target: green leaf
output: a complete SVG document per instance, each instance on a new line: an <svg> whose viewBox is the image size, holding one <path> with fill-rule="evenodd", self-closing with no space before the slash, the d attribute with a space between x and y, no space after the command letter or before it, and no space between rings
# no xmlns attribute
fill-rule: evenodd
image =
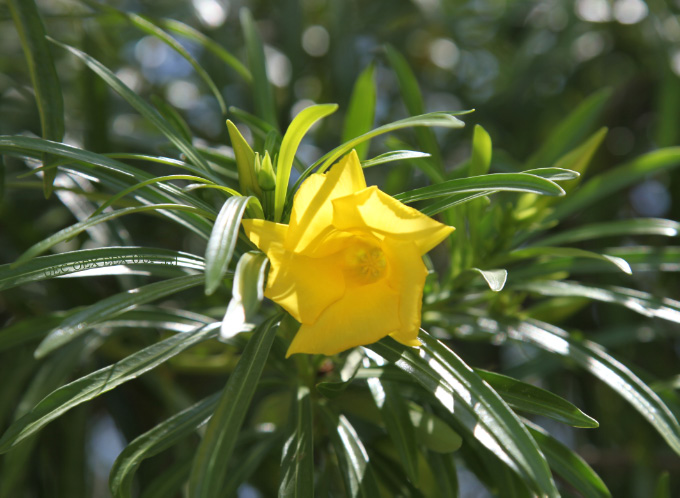
<svg viewBox="0 0 680 498"><path fill-rule="evenodd" d="M388 434L396 449L403 467L410 481L417 486L419 482L418 455L416 437L414 427L419 427L422 419L412 423L409 406L401 396L399 384L374 377L367 379L369 389L383 421Z"/></svg>
<svg viewBox="0 0 680 498"><path fill-rule="evenodd" d="M155 268L183 268L202 271L204 267L203 259L191 254L172 250L141 247L108 247L106 248L81 250L40 257L31 260L17 268L12 268L10 264L0 265L0 290L8 289L31 282L80 273L89 270L89 274L119 274L120 270L114 268L140 266L152 274Z"/></svg>
<svg viewBox="0 0 680 498"><path fill-rule="evenodd" d="M117 93L147 119L195 165L205 172L210 172L210 167L207 162L193 146L183 138L181 134L177 131L152 107L122 82L116 75L94 58L75 48L49 38L55 44L69 51L80 59L99 76Z"/></svg>
<svg viewBox="0 0 680 498"><path fill-rule="evenodd" d="M523 171L523 173L530 174L554 181L565 181L577 179L581 176L579 173L570 169L555 167L549 168L540 168Z"/></svg>
<svg viewBox="0 0 680 498"><path fill-rule="evenodd" d="M362 167L367 168L386 163L395 161L430 157L430 154L416 151L402 150L397 150L395 151L391 151L384 153L369 160L362 161Z"/></svg>
<svg viewBox="0 0 680 498"><path fill-rule="evenodd" d="M283 498L305 498L314 496L314 472L313 419L312 402L310 398L310 391L308 387L301 385L297 388L294 406L294 424L292 432L284 444L281 462L281 478L278 497Z"/></svg>
<svg viewBox="0 0 680 498"><path fill-rule="evenodd" d="M553 166L560 156L564 154L585 138L607 103L611 95L611 89L604 89L593 94L584 101L557 126L552 129L551 133L541 146L532 156L527 163L527 167L533 168L543 166Z"/></svg>
<svg viewBox="0 0 680 498"><path fill-rule="evenodd" d="M34 90L40 118L43 137L48 140L61 141L64 134L64 107L60 81L57 74L46 37L45 29L38 9L34 0L8 0L8 5L16 28L19 35L29 70ZM56 175L56 170L48 169L44 171L43 184L46 197L51 194L53 181ZM44 154L42 159L45 166L49 166L54 160L48 154Z"/></svg>
<svg viewBox="0 0 680 498"><path fill-rule="evenodd" d="M188 487L188 497L193 498L215 498L220 496L226 477L225 472L258 382L266 363L277 329L274 325L280 317L275 317L268 320L255 330L240 358L222 393L217 407L208 425L204 436L195 455Z"/></svg>
<svg viewBox="0 0 680 498"><path fill-rule="evenodd" d="M440 402L443 407L481 444L492 452L520 476L535 493L555 497L559 496L547 465L536 444L512 411L499 396L454 353L442 343L422 330L419 337L423 345L417 350L402 345L391 339L385 339L367 347L408 373Z"/></svg>
<svg viewBox="0 0 680 498"><path fill-rule="evenodd" d="M680 455L680 423L660 398L626 366L609 355L603 347L590 341L572 339L567 332L555 326L535 320L526 320L522 322L503 322L487 318L471 318L457 317L456 322L466 324L481 332L485 332L492 335L501 334L514 340L530 343L547 351L567 358L598 378L618 393L650 423L661 435L675 452Z"/></svg>
<svg viewBox="0 0 680 498"><path fill-rule="evenodd" d="M57 232L40 242L35 244L23 253L10 267L12 269L19 267L59 243L70 239L89 228L103 222L117 218L124 215L162 210L177 210L195 213L201 213L211 218L210 213L202 213L199 209L189 206L177 204L155 204L145 206L125 208L96 216L70 226Z"/></svg>
<svg viewBox="0 0 680 498"><path fill-rule="evenodd" d="M463 442L461 436L448 425L445 421L433 414L426 411L421 407L414 403L409 403L409 417L412 424L415 429L415 435L418 442L434 453L447 454L457 451L461 446Z"/></svg>
<svg viewBox="0 0 680 498"><path fill-rule="evenodd" d="M545 296L583 297L599 301L620 305L645 316L665 319L680 324L680 302L665 298L658 298L647 293L627 288L615 287L604 288L584 285L576 282L564 281L537 281L513 285L515 289L533 292Z"/></svg>
<svg viewBox="0 0 680 498"><path fill-rule="evenodd" d="M206 295L210 295L219 287L231 261L238 237L243 213L252 197L231 197L225 201L216 220L206 248L206 254L205 289Z"/></svg>
<svg viewBox="0 0 680 498"><path fill-rule="evenodd" d="M159 23L167 30L180 35L201 45L207 50L219 58L228 65L242 77L247 82L252 83L252 76L249 70L233 55L223 47L199 31L188 25L179 21L171 19L162 19Z"/></svg>
<svg viewBox="0 0 680 498"><path fill-rule="evenodd" d="M490 136L482 126L475 125L472 144L472 154L469 173L469 176L478 176L487 174L491 165L492 153L492 144ZM533 174L538 174L535 172L530 172Z"/></svg>
<svg viewBox="0 0 680 498"><path fill-rule="evenodd" d="M480 274L488 284L490 289L495 292L498 292L502 290L506 282L508 273L507 270L503 269L487 270L482 270L478 268L471 268L471 270L476 272Z"/></svg>
<svg viewBox="0 0 680 498"><path fill-rule="evenodd" d="M155 477L149 484L140 494L140 498L166 498L171 496L175 496L180 493L189 475L191 467L191 459L185 458L174 464L164 469L163 473Z"/></svg>
<svg viewBox="0 0 680 498"><path fill-rule="evenodd" d="M276 175L275 204L275 221L280 221L282 216L284 206L286 199L290 174L298 147L302 139L314 123L336 111L338 107L337 104L324 104L320 105L313 105L304 109L293 119L283 138L277 162Z"/></svg>
<svg viewBox="0 0 680 498"><path fill-rule="evenodd" d="M417 80L406 59L395 49L389 45L385 45L385 51L389 62L395 72L403 100L410 115L415 116L421 115L425 113L425 108L422 95ZM416 128L416 135L421 148L432 156L434 163L439 171L442 166L441 152L434 133L429 128Z"/></svg>
<svg viewBox="0 0 680 498"><path fill-rule="evenodd" d="M622 258L605 254L600 254L593 252L575 248L553 247L530 247L513 251L508 254L508 259L512 260L530 258L542 257L583 258L596 259L610 264L627 274L633 274L630 266L626 260Z"/></svg>
<svg viewBox="0 0 680 498"><path fill-rule="evenodd" d="M662 472L657 481L655 490L654 494L654 498L671 498L670 481L670 475L668 471L664 471L666 472Z"/></svg>
<svg viewBox="0 0 680 498"><path fill-rule="evenodd" d="M125 447L115 460L109 475L109 487L114 498L128 498L132 496L133 481L136 472L143 460L147 459L162 452L193 432L208 420L217 405L219 394L218 392L185 409L137 437Z"/></svg>
<svg viewBox="0 0 680 498"><path fill-rule="evenodd" d="M605 484L592 468L588 465L584 459L554 438L549 435L544 429L528 421L525 422L532 436L536 440L554 472L563 478L585 498L607 498L612 496Z"/></svg>
<svg viewBox="0 0 680 498"><path fill-rule="evenodd" d="M216 337L219 324L211 324L191 333L174 335L127 357L114 364L92 373L57 389L40 401L33 409L10 426L0 440L0 453L5 453L17 444L41 429L47 424L72 408L90 400L122 384L139 376L192 346L208 339Z"/></svg>
<svg viewBox="0 0 680 498"><path fill-rule="evenodd" d="M199 285L203 279L203 275L190 275L154 283L120 293L103 299L64 320L59 326L50 332L37 348L35 352L36 358L41 358L87 332L94 325L134 307L151 302Z"/></svg>
<svg viewBox="0 0 680 498"><path fill-rule="evenodd" d="M571 403L564 399L548 391L504 375L475 368L475 372L491 386L503 399L513 409L550 418L574 427L589 428L595 428L599 426L598 422L584 413Z"/></svg>
<svg viewBox="0 0 680 498"><path fill-rule="evenodd" d="M613 193L636 183L650 175L655 174L672 169L680 165L680 146L657 150L635 158L630 162L601 174L593 178L564 200L555 206L555 210L547 217L545 221L559 220L580 210Z"/></svg>
<svg viewBox="0 0 680 498"><path fill-rule="evenodd" d="M265 55L263 45L249 9L243 7L240 11L240 20L244 35L247 52L248 62L254 86L254 103L257 115L275 128L278 128L277 123L273 92L272 86L267 75Z"/></svg>
<svg viewBox="0 0 680 498"><path fill-rule="evenodd" d="M554 182L534 175L522 173L498 173L493 174L450 180L437 184L412 190L396 195L395 198L401 202L408 203L426 199L449 196L455 193L486 192L492 190L497 190L521 192L530 192L544 195L559 196L564 195L563 189Z"/></svg>
<svg viewBox="0 0 680 498"><path fill-rule="evenodd" d="M223 115L227 113L227 108L221 93L210 76L189 52L176 40L161 28L158 24L146 17L134 13L124 12L108 5L96 2L92 0L81 0L89 6L99 11L111 13L120 17L149 35L153 36L160 40L175 51L191 65L198 75L207 85L217 101Z"/></svg>
<svg viewBox="0 0 680 498"><path fill-rule="evenodd" d="M498 193L500 191L494 190L487 190L472 194L468 194L464 193L456 194L438 200L431 203L420 209L422 213L429 216L433 216L455 206L464 204L473 200Z"/></svg>
<svg viewBox="0 0 680 498"><path fill-rule="evenodd" d="M365 498L374 498L380 496L379 488L364 445L353 427L344 415L334 413L326 405L320 405L319 411L325 424L337 456L341 474L345 484L345 496L352 498L358 497Z"/></svg>
<svg viewBox="0 0 680 498"><path fill-rule="evenodd" d="M252 251L244 254L239 260L234 275L231 299L222 322L220 338L223 340L228 339L241 332L250 331L255 327L254 319L264 297L265 271L268 260L264 253L257 251Z"/></svg>
<svg viewBox="0 0 680 498"><path fill-rule="evenodd" d="M670 237L677 237L680 233L680 223L672 220L653 218L636 218L632 219L619 220L583 225L554 234L539 240L531 245L553 245L568 244L605 237L614 237L640 235L654 235Z"/></svg>
<svg viewBox="0 0 680 498"><path fill-rule="evenodd" d="M227 127L236 160L239 184L243 194L248 195L252 194L257 195L261 195L261 190L258 184L256 174L254 167L255 153L232 121L227 120Z"/></svg>
<svg viewBox="0 0 680 498"><path fill-rule="evenodd" d="M415 127L437 127L452 128L456 129L464 127L464 123L454 116L465 114L469 111L462 111L460 112L434 112L410 117L381 126L351 140L330 151L308 168L309 173L305 172L304 178L315 169L319 168L319 173L323 173L338 159L358 145L379 135L406 128Z"/></svg>
<svg viewBox="0 0 680 498"><path fill-rule="evenodd" d="M371 63L359 76L355 83L345 119L341 141L345 142L370 131L373 126L377 96L374 76L375 70L375 66ZM368 152L369 142L367 141L356 146L356 152L362 162Z"/></svg>

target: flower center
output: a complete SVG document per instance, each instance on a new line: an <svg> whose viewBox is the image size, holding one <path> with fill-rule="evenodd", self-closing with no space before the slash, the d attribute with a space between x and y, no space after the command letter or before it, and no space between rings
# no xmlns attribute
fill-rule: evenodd
<svg viewBox="0 0 680 498"><path fill-rule="evenodd" d="M383 252L379 246L367 243L362 241L352 245L344 250L343 254L344 258L345 275L352 281L357 284L362 285L370 284L379 280L385 276L387 272L387 260Z"/></svg>

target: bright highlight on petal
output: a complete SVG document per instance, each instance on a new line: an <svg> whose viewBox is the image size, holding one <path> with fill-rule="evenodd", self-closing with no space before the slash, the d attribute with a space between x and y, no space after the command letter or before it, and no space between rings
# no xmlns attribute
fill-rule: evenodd
<svg viewBox="0 0 680 498"><path fill-rule="evenodd" d="M356 346L372 343L388 335L408 346L419 346L418 335L421 319L422 295L427 272L421 256L444 240L454 229L442 224L403 204L373 186L367 188L358 155L353 150L329 170L327 174L312 174L301 186L295 196L289 226L262 220L244 220L243 225L248 238L269 257L270 267L265 295L286 309L301 325L286 354L304 353L332 355Z"/></svg>

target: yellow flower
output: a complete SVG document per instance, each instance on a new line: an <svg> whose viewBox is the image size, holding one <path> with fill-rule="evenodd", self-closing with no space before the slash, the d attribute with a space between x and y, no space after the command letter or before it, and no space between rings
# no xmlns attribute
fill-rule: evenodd
<svg viewBox="0 0 680 498"><path fill-rule="evenodd" d="M420 325L423 288L427 272L421 256L447 237L455 229L442 224L403 204L373 186L367 187L357 154L353 150L325 174L312 174L300 187L295 196L289 225L256 219L242 221L246 234L269 258L270 268L265 295L286 309L301 325L287 352L287 356L296 353L314 353L332 355L356 346L373 343L388 335L408 346L420 346L417 337Z"/></svg>

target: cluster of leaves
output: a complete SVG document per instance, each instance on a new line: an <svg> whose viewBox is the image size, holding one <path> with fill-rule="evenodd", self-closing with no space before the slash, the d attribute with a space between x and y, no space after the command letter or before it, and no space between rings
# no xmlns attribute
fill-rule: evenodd
<svg viewBox="0 0 680 498"><path fill-rule="evenodd" d="M373 128L377 91L373 64L358 75L337 147L307 166L296 157L300 143L316 122L336 111L336 105L313 105L302 110L281 134L261 40L249 11L240 14L248 64L198 31L177 21L156 20L86 1L101 20L116 19L158 39L191 63L225 113L228 106L208 73L177 40L188 37L229 66L253 92L254 114L231 106L228 127L234 154L197 142L180 112L159 98L150 103L124 84L116 73L84 51L47 37L34 1L10 0L9 6L26 55L44 136L1 135L0 153L42 178L45 193L53 192L78 221L34 244L0 268L0 290L35 289L36 282L67 293L81 282L111 278L114 290L91 304L65 299L65 312L29 307L0 332L3 378L14 379L0 387L3 461L0 497L57 488L62 496L85 496L83 462L89 414L105 413L131 441L113 463L108 483L113 496L234 496L245 483L267 496L457 496L463 468L498 496L559 496L575 490L587 497L611 496L605 484L581 456L537 424L593 429L599 424L564 398L519 379L546 375L566 363L597 378L627 402L626 413L638 412L676 454L680 454L680 432L673 378L650 387L651 374L637 374L599 344L559 327L595 300L651 318L680 323L680 302L633 289L628 273L679 269L680 249L630 245L602 250L600 240L606 237L637 236L676 237L680 223L646 218L611 221L560 229L560 223L642 179L680 165L680 148L662 148L588 179L587 169L607 130L589 133L609 95L596 93L568 115L517 172L490 173L493 147L488 132L476 125L469 157L452 169L445 167L434 127L459 131L469 113L426 112L417 81L406 59L395 48L385 47L385 59L397 80L410 117ZM285 222L293 191L312 171L322 171L354 147L366 168L392 163L388 182L399 200L459 228L428 264L433 271L426 287L420 349L406 348L389 339L330 358L299 356L284 361L284 351L298 324L262 299L266 261L238 231L243 214ZM60 83L51 51L67 50L154 127L158 143L141 151L99 152L63 143L64 113ZM494 366L457 353L478 342L530 356L502 374L467 365ZM169 245L146 242L144 221L132 224L130 214L152 215L173 233ZM40 473L32 463L52 455L56 471ZM140 393L158 403L147 423L134 423L149 407ZM597 272L623 284L607 286L590 282ZM33 182L10 181L8 192L35 187ZM428 186L410 188L414 173L427 178ZM369 159L370 142L383 153ZM243 137L246 127L254 138L252 147ZM662 475L659 497L668 483Z"/></svg>

